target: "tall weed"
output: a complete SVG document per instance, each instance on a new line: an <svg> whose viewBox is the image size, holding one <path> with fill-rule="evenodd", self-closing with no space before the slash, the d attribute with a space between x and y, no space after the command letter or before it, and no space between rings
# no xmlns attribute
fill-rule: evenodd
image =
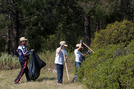
<svg viewBox="0 0 134 89"><path fill-rule="evenodd" d="M6 53L1 53L0 62L0 69L11 69L19 67L20 64L19 61L18 57L10 55Z"/></svg>
<svg viewBox="0 0 134 89"><path fill-rule="evenodd" d="M46 61L46 65L47 64L45 68L48 68L50 70L55 69L55 65L54 60L55 62L56 51L53 52L49 51L45 51L45 53L41 52L43 53L38 53L38 54L42 61L43 60L45 63ZM67 52L67 62L68 70L70 71L74 71L74 68L73 70L75 61L74 56L74 52Z"/></svg>

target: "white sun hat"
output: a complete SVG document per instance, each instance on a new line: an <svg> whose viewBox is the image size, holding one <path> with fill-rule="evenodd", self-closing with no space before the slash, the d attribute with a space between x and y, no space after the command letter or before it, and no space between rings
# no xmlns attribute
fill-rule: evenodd
<svg viewBox="0 0 134 89"><path fill-rule="evenodd" d="M22 37L21 36L20 41L26 41L28 40L24 37Z"/></svg>
<svg viewBox="0 0 134 89"><path fill-rule="evenodd" d="M63 45L67 47L68 46L65 41L60 41L60 45Z"/></svg>
<svg viewBox="0 0 134 89"><path fill-rule="evenodd" d="M76 47L80 47L81 44L76 44ZM82 46L81 48L83 48Z"/></svg>

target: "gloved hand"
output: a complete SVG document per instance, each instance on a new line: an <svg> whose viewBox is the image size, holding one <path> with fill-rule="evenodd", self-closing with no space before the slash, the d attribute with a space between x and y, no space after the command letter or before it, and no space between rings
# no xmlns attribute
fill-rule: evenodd
<svg viewBox="0 0 134 89"><path fill-rule="evenodd" d="M66 58L64 62L67 63L67 59Z"/></svg>
<svg viewBox="0 0 134 89"><path fill-rule="evenodd" d="M63 48L64 45L61 45L60 48Z"/></svg>
<svg viewBox="0 0 134 89"><path fill-rule="evenodd" d="M33 49L30 51L33 52L35 50Z"/></svg>
<svg viewBox="0 0 134 89"><path fill-rule="evenodd" d="M83 43L81 39L80 42L81 45Z"/></svg>

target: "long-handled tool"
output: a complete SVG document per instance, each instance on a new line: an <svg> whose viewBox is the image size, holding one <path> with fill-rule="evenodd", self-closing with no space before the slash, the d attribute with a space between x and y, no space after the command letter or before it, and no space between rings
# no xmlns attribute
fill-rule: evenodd
<svg viewBox="0 0 134 89"><path fill-rule="evenodd" d="M94 53L94 51L88 46L84 43L82 44L85 45L90 51Z"/></svg>
<svg viewBox="0 0 134 89"><path fill-rule="evenodd" d="M68 79L69 81L69 75L68 70L67 63L65 61L65 65L67 74ZM62 50L64 58L64 62L65 60L66 61L65 54L64 55L64 50Z"/></svg>

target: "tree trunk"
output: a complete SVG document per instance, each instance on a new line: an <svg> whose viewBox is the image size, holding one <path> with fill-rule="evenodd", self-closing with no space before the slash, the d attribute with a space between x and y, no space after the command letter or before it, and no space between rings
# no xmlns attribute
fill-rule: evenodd
<svg viewBox="0 0 134 89"><path fill-rule="evenodd" d="M13 33L12 46L12 54L15 55L16 54L17 46L18 48L18 44L19 30L19 23L18 12L15 7L15 11L14 9L15 13L12 17L13 19Z"/></svg>
<svg viewBox="0 0 134 89"><path fill-rule="evenodd" d="M10 54L10 32L9 28L7 28L6 41L5 51L9 54Z"/></svg>
<svg viewBox="0 0 134 89"><path fill-rule="evenodd" d="M98 32L100 30L100 26L99 21L96 21L96 31Z"/></svg>
<svg viewBox="0 0 134 89"><path fill-rule="evenodd" d="M86 15L84 20L84 24L85 36L85 43L89 46L90 46L91 40L91 36L90 23L90 16L88 15Z"/></svg>

